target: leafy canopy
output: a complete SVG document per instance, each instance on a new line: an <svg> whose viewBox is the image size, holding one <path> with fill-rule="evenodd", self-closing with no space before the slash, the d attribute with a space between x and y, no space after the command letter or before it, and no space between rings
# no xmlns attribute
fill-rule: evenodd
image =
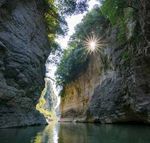
<svg viewBox="0 0 150 143"><path fill-rule="evenodd" d="M137 9L138 9L139 1L135 0L99 0L102 2L102 6L101 8L103 15L109 19L112 25L114 25L118 27L118 31L117 35L118 41L121 43L119 44L124 44L127 40L127 34L126 36L127 29L127 25L129 18L131 21L131 17L134 17L135 14Z"/></svg>
<svg viewBox="0 0 150 143"><path fill-rule="evenodd" d="M52 54L56 54L56 58L53 60L52 61L53 63L57 63L58 56L60 56L62 51L59 45L55 40L56 36L59 35L64 35L66 34L68 29L67 28L67 24L65 20L65 16L68 15L74 14L81 13L87 9L87 0L51 0L37 0L39 1L43 11L44 11L44 17L46 25L46 27L50 44L50 46L52 50Z"/></svg>
<svg viewBox="0 0 150 143"><path fill-rule="evenodd" d="M109 19L112 24L116 24L118 21L118 20L123 18L124 12L124 8L128 6L127 5L128 0L102 0L104 1L100 1L102 2L102 5L101 9L103 14Z"/></svg>
<svg viewBox="0 0 150 143"><path fill-rule="evenodd" d="M93 34L93 33L97 35L98 36L102 36L104 31L103 30L106 25L108 25L108 21L103 17L101 12L99 8L95 8L97 9L94 9L85 16L80 24L77 25L75 29L75 32L71 37L68 48L65 50L64 51L62 58L56 72L56 77L57 85L64 87L67 84L75 80L81 73L85 71L88 66L90 56L87 52L86 49L83 44L84 41L87 36Z"/></svg>
<svg viewBox="0 0 150 143"><path fill-rule="evenodd" d="M98 7L94 9L88 13L87 14L83 19L80 24L77 25L75 29L75 34L72 35L70 40L71 40L72 43L73 41L82 43L87 36L91 36L93 34L97 36L102 37L102 36L104 33L105 28L108 26L108 22L104 16L103 16L101 11Z"/></svg>
<svg viewBox="0 0 150 143"><path fill-rule="evenodd" d="M74 13L75 14L83 13L86 9L87 11L88 5L87 4L88 0L58 0L58 3L57 4L61 14L70 15Z"/></svg>
<svg viewBox="0 0 150 143"><path fill-rule="evenodd" d="M81 72L85 70L88 64L88 58L84 50L86 49L84 49L79 47L73 48L74 47L70 47L66 50L65 50L60 63L58 66L56 74L56 77L57 85L62 86L66 85L67 84L76 79L76 78Z"/></svg>

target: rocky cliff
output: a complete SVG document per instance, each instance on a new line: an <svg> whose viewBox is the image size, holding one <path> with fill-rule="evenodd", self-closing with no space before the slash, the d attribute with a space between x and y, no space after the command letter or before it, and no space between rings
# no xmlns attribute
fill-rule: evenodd
<svg viewBox="0 0 150 143"><path fill-rule="evenodd" d="M42 124L46 123L44 117L39 112L35 110L35 107L39 98L44 85L45 63L47 57L49 53L48 41L43 18L43 13L39 8L38 1L34 0L14 0L10 1L6 0L1 0L0 3L0 128L5 127L23 126L26 125Z"/></svg>
<svg viewBox="0 0 150 143"><path fill-rule="evenodd" d="M71 119L78 117L83 117L83 116L86 111L88 107L89 102L94 92L94 89L98 86L100 78L101 70L101 60L99 55L95 56L91 56L90 58L90 62L86 72L79 76L80 77L70 84L66 85L63 91L63 96L61 99L61 114L62 118L66 117Z"/></svg>
<svg viewBox="0 0 150 143"><path fill-rule="evenodd" d="M117 39L117 35L118 31L117 28L112 28L105 30L106 40L108 41L107 46L103 50L102 55L92 55L89 65L85 73L81 75L78 79L64 87L64 90L61 104L62 118L68 118L72 120L77 120L87 122L113 123L118 122L135 122L150 123L150 51L150 35L149 37L150 31L149 25L150 19L150 3L148 0L144 0L140 6L137 14L139 19L137 20L131 18L126 20L126 33L127 41L122 44L118 43ZM127 8L126 12L132 11L132 8Z"/></svg>
<svg viewBox="0 0 150 143"><path fill-rule="evenodd" d="M36 109L42 113L44 115L48 122L56 119L56 107L58 100L58 99L54 92L52 82L50 78L45 78L45 87L42 92L41 95L41 96L37 105L36 104Z"/></svg>
<svg viewBox="0 0 150 143"><path fill-rule="evenodd" d="M47 78L46 80L48 81L46 81L47 87L46 85L47 89L44 96L46 102L43 108L46 110L48 110L50 112L54 111L55 109L56 104L57 106L57 97L54 92L53 88L52 83L50 80L50 79Z"/></svg>

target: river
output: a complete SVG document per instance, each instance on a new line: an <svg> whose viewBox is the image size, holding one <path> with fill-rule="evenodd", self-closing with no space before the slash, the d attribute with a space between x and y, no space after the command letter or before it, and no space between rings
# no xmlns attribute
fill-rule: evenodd
<svg viewBox="0 0 150 143"><path fill-rule="evenodd" d="M0 130L0 143L150 143L150 126L138 125L108 125L92 124L88 124L76 123L78 124L72 123L53 123L47 126L36 126L19 128L1 129Z"/></svg>

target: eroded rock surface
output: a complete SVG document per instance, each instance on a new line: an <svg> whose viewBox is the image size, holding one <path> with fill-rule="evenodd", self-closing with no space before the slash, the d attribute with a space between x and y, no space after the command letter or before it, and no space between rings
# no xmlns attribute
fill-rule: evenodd
<svg viewBox="0 0 150 143"><path fill-rule="evenodd" d="M101 66L100 57L98 54L97 56L93 57L90 58L90 62L86 72L81 75L80 76L80 77L70 84L69 84L64 88L64 92L63 96L61 100L61 114L62 118L64 117L71 118L82 117L83 115L86 111L88 107L89 102L94 92L94 90L99 83L101 70L100 67Z"/></svg>
<svg viewBox="0 0 150 143"><path fill-rule="evenodd" d="M45 63L47 57L49 53L49 49L48 44L43 17L41 16L43 15L39 8L37 1L33 0L14 0L10 1L6 0L1 0L0 3L0 128L5 127L22 126L27 125L42 124L46 124L44 117L39 112L35 110L35 107L39 98L44 85Z"/></svg>
<svg viewBox="0 0 150 143"><path fill-rule="evenodd" d="M148 0L144 0L140 6L137 14L139 19L137 21L133 21L134 19L129 19L126 24L127 26L126 31L128 31L126 34L128 41L123 44L119 44L117 40L117 28L106 29L105 37L108 42L107 46L104 48L102 56L107 60L102 60L96 61L98 56L96 54L94 61L90 60L89 66L87 69L87 71L73 82L65 86L62 100L61 105L62 114L62 118L71 118L68 120L77 120L87 122L113 123L118 122L131 122L150 123L150 51L150 35L149 37L150 29L149 25L150 19L150 3ZM138 35L132 34L137 30L139 35L143 35L139 38L137 38ZM97 70L92 67L97 65L98 73L97 75ZM131 8L128 8L127 11L132 10ZM84 99L87 99L87 102L84 102ZM131 38L135 37L135 41Z"/></svg>

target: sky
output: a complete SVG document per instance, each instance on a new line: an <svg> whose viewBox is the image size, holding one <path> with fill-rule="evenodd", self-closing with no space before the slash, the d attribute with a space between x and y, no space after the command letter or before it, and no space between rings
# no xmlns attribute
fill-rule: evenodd
<svg viewBox="0 0 150 143"><path fill-rule="evenodd" d="M58 37L56 40L60 45L62 49L63 49L67 48L67 44L71 35L75 32L75 26L80 23L82 19L86 14L89 11L97 4L99 5L99 1L98 3L97 0L90 0L88 4L89 4L89 6L88 11L87 11L82 14L75 15L67 17L66 20L66 21L68 25L68 34L64 37ZM46 72L46 76L50 77L54 79L55 79L55 76L54 75L57 68L56 65L50 64L46 64L46 68L48 72L47 74ZM58 92L55 86L55 82L52 81L53 86L54 90L55 93L58 94Z"/></svg>
<svg viewBox="0 0 150 143"><path fill-rule="evenodd" d="M76 25L80 23L82 19L86 14L87 12L82 13L84 14L80 14L67 17L66 19L68 26L69 32L68 30L68 35L64 37L59 37L55 40L59 43L60 43L60 44L63 49L67 48L67 44L71 35L76 31L74 29ZM98 4L99 6L99 2L96 1L98 0L90 0L88 4L89 4L88 12L89 11L94 7L94 5Z"/></svg>

